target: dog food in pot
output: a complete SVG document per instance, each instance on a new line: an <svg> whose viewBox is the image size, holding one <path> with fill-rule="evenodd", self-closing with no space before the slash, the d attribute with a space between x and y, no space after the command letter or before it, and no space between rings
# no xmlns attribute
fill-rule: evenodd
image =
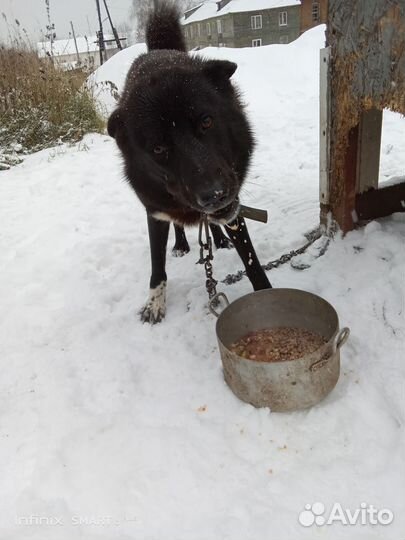
<svg viewBox="0 0 405 540"><path fill-rule="evenodd" d="M291 327L278 327L270 329L265 329L252 332L246 335L236 342L231 345L230 350L240 356L247 359L263 362L272 362L293 360L314 352L327 342L323 336L304 329Z"/></svg>

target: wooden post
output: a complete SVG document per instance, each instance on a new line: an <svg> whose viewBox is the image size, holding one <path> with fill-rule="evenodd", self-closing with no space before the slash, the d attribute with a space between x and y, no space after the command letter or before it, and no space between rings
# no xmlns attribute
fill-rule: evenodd
<svg viewBox="0 0 405 540"><path fill-rule="evenodd" d="M341 228L345 232L352 230L359 220L359 216L356 207L356 195L378 187L382 122L382 111L372 109L361 114L359 123L348 132L348 143L344 155L344 172L341 195L334 208L334 216Z"/></svg>
<svg viewBox="0 0 405 540"><path fill-rule="evenodd" d="M330 52L330 48L326 48L320 50L320 107L319 111L320 123L320 145L319 149L320 153L319 157L320 161L320 190L319 194L321 207L326 208L329 203L329 184L330 180L329 176L330 132L328 125L330 118L330 97L329 74Z"/></svg>
<svg viewBox="0 0 405 540"><path fill-rule="evenodd" d="M327 71L328 89L321 91L321 140L320 187L321 221L326 224L329 212L344 232L351 230L362 216L372 215L364 206L375 199L365 196L370 189L377 190L378 184L382 118L382 112L385 107L405 115L405 0L358 0L351 2L344 0L329 0L328 8L327 42L330 49L330 59ZM392 189L386 197L389 202L386 209L401 207L390 198L403 191ZM326 104L327 124L325 136L322 112L322 99ZM356 207L361 201L361 216Z"/></svg>
<svg viewBox="0 0 405 540"><path fill-rule="evenodd" d="M383 115L383 111L375 109L371 109L362 113L359 128L358 153L357 164L356 193L362 193L370 189L378 189L378 184L380 163L381 139Z"/></svg>

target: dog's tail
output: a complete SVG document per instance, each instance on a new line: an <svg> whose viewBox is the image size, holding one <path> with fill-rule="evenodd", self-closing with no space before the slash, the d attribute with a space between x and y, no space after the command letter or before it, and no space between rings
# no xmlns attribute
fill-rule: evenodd
<svg viewBox="0 0 405 540"><path fill-rule="evenodd" d="M180 10L172 3L170 3L166 0L157 0L157 6L149 16L146 27L146 41L148 50L166 49L171 50L186 51L186 46L180 22Z"/></svg>

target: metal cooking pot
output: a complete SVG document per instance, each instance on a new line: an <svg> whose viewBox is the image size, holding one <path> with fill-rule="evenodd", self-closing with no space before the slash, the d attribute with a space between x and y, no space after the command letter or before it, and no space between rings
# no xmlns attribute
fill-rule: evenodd
<svg viewBox="0 0 405 540"><path fill-rule="evenodd" d="M307 408L316 404L332 391L338 381L340 370L340 349L349 337L350 331L346 326L340 332L338 316L332 305L317 295L297 289L280 288L262 290L248 294L230 304L224 294L220 293L211 299L209 306L211 311L217 318L216 330L223 367L225 381L238 398L257 407L268 407L273 411L283 412ZM324 337L327 342L314 352L293 360L272 362L259 362L243 358L230 351L230 346L249 332L282 326L297 327L311 331ZM220 298L224 299L227 306L220 315L215 309Z"/></svg>

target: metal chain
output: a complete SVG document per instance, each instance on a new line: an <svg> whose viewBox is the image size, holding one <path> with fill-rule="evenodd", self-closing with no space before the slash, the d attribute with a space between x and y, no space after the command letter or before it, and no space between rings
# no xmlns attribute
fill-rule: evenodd
<svg viewBox="0 0 405 540"><path fill-rule="evenodd" d="M306 235L308 242L301 247L286 254L283 254L279 259L271 261L265 265L261 267L266 271L277 268L282 265L290 261L295 257L303 253L317 240L323 235L320 229L316 229ZM246 275L246 271L241 270L234 274L229 274L220 282L229 285L233 284L239 281ZM321 256L325 253L330 242L330 238L329 237L318 255ZM301 267L297 266L296 269L306 269L305 265Z"/></svg>
<svg viewBox="0 0 405 540"><path fill-rule="evenodd" d="M213 260L212 241L209 230L208 217L204 214L201 218L199 225L199 234L200 258L197 264L204 264L206 276L206 289L210 300L217 294L216 288L217 282L213 277L213 268L211 262ZM205 240L204 242L203 236L205 236ZM203 252L207 252L205 256Z"/></svg>
<svg viewBox="0 0 405 540"><path fill-rule="evenodd" d="M206 288L209 298L213 298L217 293L216 287L219 282L213 278L213 267L211 263L213 259L212 241L209 230L208 216L202 215L199 225L199 235L200 257L196 264L204 264L206 276ZM318 228L305 235L308 241L306 244L299 248L283 255L278 259L271 261L261 267L266 271L276 268L290 261L295 257L303 253L317 240L323 236L320 228ZM241 270L234 274L229 274L220 282L229 285L234 284L242 279L246 275L246 271ZM325 244L319 252L319 257L325 254L330 242L330 238L327 238ZM304 269L305 265L301 268L297 267L299 269ZM203 252L207 252L205 256ZM202 237L205 236L205 241Z"/></svg>

